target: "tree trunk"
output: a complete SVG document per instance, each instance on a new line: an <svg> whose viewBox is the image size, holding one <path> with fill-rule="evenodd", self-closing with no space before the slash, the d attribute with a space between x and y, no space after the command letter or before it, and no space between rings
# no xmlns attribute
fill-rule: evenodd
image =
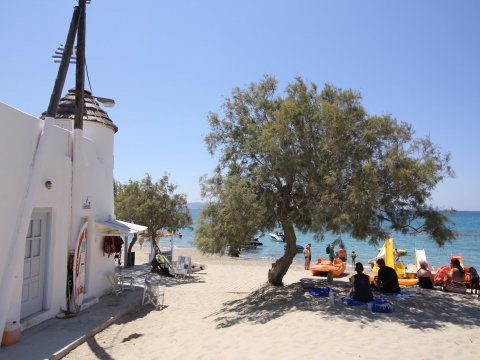
<svg viewBox="0 0 480 360"><path fill-rule="evenodd" d="M293 225L289 222L287 223L282 223L282 227L284 232L285 237L286 249L284 255L274 263L268 273L268 282L275 286L283 286L283 277L287 272L297 252L296 247L296 237Z"/></svg>
<svg viewBox="0 0 480 360"><path fill-rule="evenodd" d="M136 242L137 240L137 234L134 234L134 235L131 242L130 242L127 253L127 257L131 253L133 246ZM124 261L125 262L126 262L125 258Z"/></svg>
<svg viewBox="0 0 480 360"><path fill-rule="evenodd" d="M151 234L155 234L155 236L152 235L151 238L152 243L154 250L154 254L156 255L161 253L161 251L156 241L157 234L157 230L155 228L155 230L150 232Z"/></svg>

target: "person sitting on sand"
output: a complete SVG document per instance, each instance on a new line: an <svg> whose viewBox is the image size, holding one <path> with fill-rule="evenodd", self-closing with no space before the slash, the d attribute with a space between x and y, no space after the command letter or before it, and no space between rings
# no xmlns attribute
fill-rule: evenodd
<svg viewBox="0 0 480 360"><path fill-rule="evenodd" d="M340 249L336 252L336 257L343 261L341 262L346 262L347 258L347 254L345 248L344 244L340 245Z"/></svg>
<svg viewBox="0 0 480 360"><path fill-rule="evenodd" d="M349 291L347 295L352 298L359 301L369 301L373 300L373 296L372 291L370 284L370 280L369 276L363 273L364 268L362 263L358 262L355 266L355 269L357 273L350 277L350 281L352 285L352 287Z"/></svg>
<svg viewBox="0 0 480 360"><path fill-rule="evenodd" d="M305 270L309 270L310 266L311 258L311 243L308 243L304 249L303 252L305 258L305 262L304 264Z"/></svg>
<svg viewBox="0 0 480 360"><path fill-rule="evenodd" d="M417 276L419 281L419 287L427 289L433 289L434 287L432 279L433 277L430 270L428 268L428 264L426 261L422 260L418 263L420 264L420 268L417 272Z"/></svg>
<svg viewBox="0 0 480 360"><path fill-rule="evenodd" d="M447 280L443 287L443 290L449 292L462 293L466 293L465 278L465 272L458 259L451 259L451 269L447 276Z"/></svg>
<svg viewBox="0 0 480 360"><path fill-rule="evenodd" d="M390 267L385 265L385 259L381 258L377 260L377 264L379 268L378 275L374 281L373 286L382 292L387 293L399 293L400 291L397 274L394 269Z"/></svg>

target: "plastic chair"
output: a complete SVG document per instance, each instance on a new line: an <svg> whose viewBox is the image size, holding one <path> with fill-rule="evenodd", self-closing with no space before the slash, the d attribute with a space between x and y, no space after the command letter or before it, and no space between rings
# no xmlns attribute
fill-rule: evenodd
<svg viewBox="0 0 480 360"><path fill-rule="evenodd" d="M107 274L106 276L111 286L111 292L115 294L117 297L123 290L121 284L121 282L118 274Z"/></svg>
<svg viewBox="0 0 480 360"><path fill-rule="evenodd" d="M160 281L158 279L148 278L148 276L145 280L144 293L143 291L142 306L148 304L152 304L156 310L162 309L164 306L164 299L166 286L160 285Z"/></svg>
<svg viewBox="0 0 480 360"><path fill-rule="evenodd" d="M133 275L133 271L131 270L122 270L120 273L119 277L122 290L128 289L129 290L133 290L135 289L134 282L135 279Z"/></svg>

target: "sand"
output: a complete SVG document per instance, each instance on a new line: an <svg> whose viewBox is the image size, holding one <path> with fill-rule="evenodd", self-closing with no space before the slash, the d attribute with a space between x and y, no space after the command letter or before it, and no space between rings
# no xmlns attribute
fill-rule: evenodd
<svg viewBox="0 0 480 360"><path fill-rule="evenodd" d="M313 276L300 265L292 265L284 279L285 286L278 288L266 285L267 273L271 263L214 256L203 256L195 250L176 249L173 255L189 255L194 260L207 264L209 268L186 279L162 278L167 286L164 309L157 311L150 305L139 308L71 352L66 359L263 359L320 359L325 357L340 359L480 359L480 301L476 296L448 294L438 291L424 291L413 298L389 298L395 307L395 312L388 314L372 313L365 307L347 306L336 297L335 305L330 305L328 298L315 298L308 294L308 289L314 286L326 286L326 279ZM333 288L343 296L348 288L348 276L334 281ZM147 251L136 250L136 264L147 261Z"/></svg>

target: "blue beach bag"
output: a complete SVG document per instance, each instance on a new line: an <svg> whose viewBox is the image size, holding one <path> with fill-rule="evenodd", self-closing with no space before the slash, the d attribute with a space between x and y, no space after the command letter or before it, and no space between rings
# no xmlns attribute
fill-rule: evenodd
<svg viewBox="0 0 480 360"><path fill-rule="evenodd" d="M323 287L321 288L313 288L308 291L309 294L315 297L327 297L329 296L330 288L328 287Z"/></svg>

